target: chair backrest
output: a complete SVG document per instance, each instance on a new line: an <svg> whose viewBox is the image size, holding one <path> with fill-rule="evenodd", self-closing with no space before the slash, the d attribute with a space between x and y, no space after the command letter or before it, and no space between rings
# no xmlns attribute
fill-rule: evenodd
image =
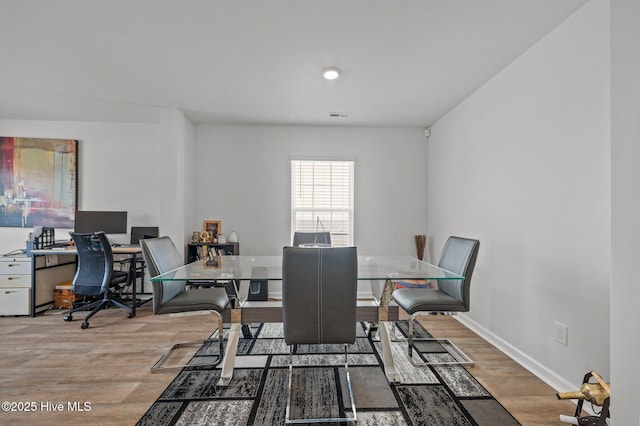
<svg viewBox="0 0 640 426"><path fill-rule="evenodd" d="M97 295L105 293L108 289L112 277L113 269L113 255L109 240L104 232L88 233L80 233L70 232L70 235L74 242L77 251L78 263L76 273L73 280L72 289L76 294L85 295Z"/></svg>
<svg viewBox="0 0 640 426"><path fill-rule="evenodd" d="M322 247L331 245L331 239L330 232L294 232L292 246L296 247L305 244L310 245L317 244Z"/></svg>
<svg viewBox="0 0 640 426"><path fill-rule="evenodd" d="M465 277L464 281L448 280L439 280L438 285L439 289L464 304L466 312L470 307L470 284L478 253L480 242L477 240L451 236L447 241L443 249L438 266L442 268Z"/></svg>
<svg viewBox="0 0 640 426"><path fill-rule="evenodd" d="M184 265L182 258L174 244L168 236L149 239L141 239L140 244L143 256L151 277L156 276L180 267ZM153 294L153 313L159 313L161 306L168 301L184 290L186 282L182 281L167 281L163 282L152 282Z"/></svg>
<svg viewBox="0 0 640 426"><path fill-rule="evenodd" d="M159 227L131 227L131 238L130 243L136 245L134 244L139 244L140 239L157 238L159 235Z"/></svg>
<svg viewBox="0 0 640 426"><path fill-rule="evenodd" d="M352 247L318 248L284 247L283 252L282 277L284 333L286 344L323 344L354 343L356 330L357 284L357 249Z"/></svg>

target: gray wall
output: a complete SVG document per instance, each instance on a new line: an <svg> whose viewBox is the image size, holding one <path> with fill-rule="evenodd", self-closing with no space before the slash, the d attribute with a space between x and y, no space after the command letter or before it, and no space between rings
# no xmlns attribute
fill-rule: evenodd
<svg viewBox="0 0 640 426"><path fill-rule="evenodd" d="M557 388L574 389L585 373L594 369L609 378L610 207L609 38L608 2L598 0L589 3L440 120L432 128L428 152L428 227L435 248L440 249L447 235L454 234L480 238L481 245L472 287L471 312L463 317L465 322ZM568 347L553 341L555 320L567 325L569 332Z"/></svg>
<svg viewBox="0 0 640 426"><path fill-rule="evenodd" d="M194 177L192 165L195 157L194 125L179 110L163 108L159 111L157 123L60 122L20 120L0 120L0 134L8 136L79 139L78 154L78 208L82 210L128 210L128 226L159 226L162 234L171 236L179 247L186 239L193 227L191 210L183 207L193 205L194 191ZM17 228L0 228L0 254L24 247L31 229ZM68 229L56 229L56 239L69 239ZM112 235L113 242L129 242L129 235Z"/></svg>
<svg viewBox="0 0 640 426"><path fill-rule="evenodd" d="M239 236L241 254L280 254L283 246L290 244L290 159L295 158L332 159L355 159L355 220L354 241L360 253L415 255L413 235L426 233L426 140L421 129L278 126L197 126L196 193L193 215L196 223L201 224L205 219L221 220L224 235L234 230Z"/></svg>
<svg viewBox="0 0 640 426"><path fill-rule="evenodd" d="M158 125L149 123L109 123L63 122L19 120L0 120L0 133L5 136L37 137L48 138L67 138L80 140L78 150L79 187L78 192L78 208L86 210L128 210L128 226L159 225L159 210L156 205L162 189L157 185L160 175L160 168L150 166L159 161L159 152L155 151L158 141ZM5 253L18 248L24 248L30 229L16 228L0 228L0 253ZM56 239L69 239L68 230L56 229ZM128 242L126 235L116 237Z"/></svg>
<svg viewBox="0 0 640 426"><path fill-rule="evenodd" d="M640 1L612 0L611 5L611 63L612 85L612 283L611 302L611 379L614 395L612 399L612 417L615 425L640 425L640 409L636 392L638 380L637 362L640 357L637 328L640 323L640 312L636 306L640 296L637 267L640 251L638 244L640 240L640 195L638 182L640 182L640 83L640 61L637 42L640 38Z"/></svg>

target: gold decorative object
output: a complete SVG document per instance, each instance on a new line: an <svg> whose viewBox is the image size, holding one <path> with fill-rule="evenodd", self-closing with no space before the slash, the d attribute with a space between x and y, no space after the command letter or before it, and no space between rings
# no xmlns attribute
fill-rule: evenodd
<svg viewBox="0 0 640 426"><path fill-rule="evenodd" d="M202 231L204 232L200 233L200 241L203 242L212 242L212 239L213 237L211 233L207 231Z"/></svg>
<svg viewBox="0 0 640 426"><path fill-rule="evenodd" d="M582 384L578 391L572 392L556 393L558 399L577 399L576 409L573 416L560 415L560 421L571 424L604 426L609 424L610 412L610 383L605 382L603 378L595 371L591 371L584 376ZM582 407L584 401L588 401L593 405L602 406L597 416L590 415L582 417ZM590 381L591 378L596 378L596 383Z"/></svg>
<svg viewBox="0 0 640 426"><path fill-rule="evenodd" d="M606 399L610 397L610 384L604 381L601 376L594 371L592 371L587 376L591 375L593 377L597 380L597 383L589 382L587 377L582 384L580 390L572 392L557 393L557 399L573 399L586 400L598 406L603 406Z"/></svg>

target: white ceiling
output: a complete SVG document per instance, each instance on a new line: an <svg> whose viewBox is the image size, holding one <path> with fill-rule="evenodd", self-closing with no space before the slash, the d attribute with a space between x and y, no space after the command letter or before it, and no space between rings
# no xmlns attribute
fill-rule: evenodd
<svg viewBox="0 0 640 426"><path fill-rule="evenodd" d="M0 0L0 118L87 121L157 121L156 106L180 108L196 123L303 124L428 127L582 6L586 0L123 0ZM320 69L333 65L340 67L344 74L336 81L323 81ZM351 118L329 118L329 112L349 112Z"/></svg>

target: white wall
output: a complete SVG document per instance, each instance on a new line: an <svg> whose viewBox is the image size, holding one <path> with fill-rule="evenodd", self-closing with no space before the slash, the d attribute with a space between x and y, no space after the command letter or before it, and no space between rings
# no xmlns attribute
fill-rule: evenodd
<svg viewBox="0 0 640 426"><path fill-rule="evenodd" d="M22 120L0 120L0 135L8 136L79 139L78 152L78 208L82 210L123 210L128 212L128 226L159 226L161 234L170 235L181 252L194 225L192 210L189 206L193 206L195 172L192 166L195 156L195 127L180 110L169 108L158 108L158 123L57 122ZM29 230L18 228L0 228L0 254L24 247ZM129 243L129 235L109 235L113 242ZM56 229L56 239L69 239L68 229Z"/></svg>
<svg viewBox="0 0 640 426"><path fill-rule="evenodd" d="M462 320L475 328L558 388L575 388L587 371L596 370L609 378L610 200L609 46L608 1L594 0L586 5L434 125L428 145L428 228L437 254L450 234L479 238L481 243L472 289L471 311ZM554 320L569 327L568 347L553 341Z"/></svg>
<svg viewBox="0 0 640 426"><path fill-rule="evenodd" d="M640 257L638 242L640 238L640 195L638 182L640 182L640 95L640 58L638 54L638 41L640 37L640 3L634 0L612 0L611 5L611 44L612 104L612 280L611 307L611 351L612 419L615 425L640 425L640 408L638 404L637 385L639 378L637 363L640 358L640 344L638 340L637 328L640 323L640 310L636 307L640 296L640 287L638 283L638 264Z"/></svg>
<svg viewBox="0 0 640 426"><path fill-rule="evenodd" d="M78 153L78 208L86 210L128 210L128 226L152 226L159 223L158 199L161 193L158 183L161 170L150 166L157 161L157 156L158 125L153 123L136 124L121 123L58 122L19 120L0 120L0 135L7 136L53 138L66 138L79 140ZM29 229L15 228L0 228L0 254L19 248L24 248L28 235ZM56 229L56 239L69 239L68 230ZM113 237L128 242L127 235Z"/></svg>
<svg viewBox="0 0 640 426"><path fill-rule="evenodd" d="M355 243L362 254L398 254L415 255L413 235L426 233L426 141L422 129L279 126L203 126L196 126L197 173L194 212L199 228L206 219L221 220L224 235L234 230L238 234L241 254L280 255L283 246L290 244L290 158L346 158L355 160Z"/></svg>
<svg viewBox="0 0 640 426"><path fill-rule="evenodd" d="M241 239L241 252L245 254L278 254L283 246L289 243L290 205L289 159L293 157L326 158L351 158L356 160L356 218L355 241L363 253L378 254L382 253L415 254L413 235L426 232L426 168L426 141L421 129L272 126L195 126L177 109L159 109L159 123L101 123L0 120L0 134L11 136L70 138L79 139L79 209L124 210L129 212L129 226L159 225L163 234L171 235L178 245L194 230L200 230L204 219L222 219L225 234L235 229ZM1 228L0 254L24 246L29 230L17 228ZM68 238L67 230L58 229L58 239ZM128 237L124 235L114 237L126 242Z"/></svg>
<svg viewBox="0 0 640 426"><path fill-rule="evenodd" d="M158 161L145 166L153 169L158 175L159 179L156 183L158 189L156 202L154 206L159 210L159 223L161 235L166 235L170 237L179 250L186 244L193 222L192 208L194 197L194 177L197 172L193 167L193 163L195 156L195 126L186 117L182 111L174 108L159 108L159 133L158 142L154 148L155 155Z"/></svg>

